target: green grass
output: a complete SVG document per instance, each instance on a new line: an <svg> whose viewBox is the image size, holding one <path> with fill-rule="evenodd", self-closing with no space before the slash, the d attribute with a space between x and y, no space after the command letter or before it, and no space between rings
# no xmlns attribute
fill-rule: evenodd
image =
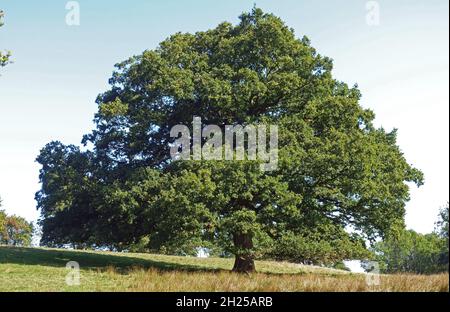
<svg viewBox="0 0 450 312"><path fill-rule="evenodd" d="M0 291L371 291L376 290L399 291L405 290L448 291L448 275L438 275L426 277L411 275L384 276L380 288L374 288L366 283L365 275L360 274L351 274L345 271L282 262L256 261L257 273L250 275L237 274L230 272L234 259L181 257L149 254L78 251L59 249L0 247ZM69 272L66 268L66 262L75 261L80 264L80 286L70 286L66 284L66 277Z"/></svg>

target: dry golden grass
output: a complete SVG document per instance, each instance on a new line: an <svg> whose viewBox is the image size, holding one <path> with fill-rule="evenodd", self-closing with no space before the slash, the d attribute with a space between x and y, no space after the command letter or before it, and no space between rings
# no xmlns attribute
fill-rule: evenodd
<svg viewBox="0 0 450 312"><path fill-rule="evenodd" d="M377 277L371 278L364 274L352 274L345 271L281 262L265 261L257 261L256 266L259 273L248 275L229 272L233 264L233 259L208 258L204 259L145 254L133 254L102 252L87 252L53 249L13 248L0 246L0 291L131 291L157 292L166 291L171 292L220 291L229 292L234 291L257 292L277 291L296 292L356 292L378 291L425 292L449 291L449 274L431 275L379 275L379 285L372 287L368 281L376 281ZM80 265L80 286L68 286L66 282L67 270L65 266L68 261L77 261Z"/></svg>
<svg viewBox="0 0 450 312"><path fill-rule="evenodd" d="M237 291L254 292L363 292L381 291L388 292L449 292L449 274L424 276L418 275L384 275L380 276L378 287L369 285L364 274L319 274L315 273L299 274L275 274L259 273L248 275L237 274L229 272L188 272L182 271L164 272L153 269L134 268L126 273L126 281L124 281L123 272L118 272L112 267L99 274L106 274L109 279L117 281L117 285L107 290L118 291L147 291L152 292L156 291L173 292L183 291L192 292L200 291L229 292ZM100 286L97 291L105 290Z"/></svg>

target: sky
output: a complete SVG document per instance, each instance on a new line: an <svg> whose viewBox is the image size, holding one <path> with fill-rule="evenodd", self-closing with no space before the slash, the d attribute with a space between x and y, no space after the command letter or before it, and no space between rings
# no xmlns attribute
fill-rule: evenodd
<svg viewBox="0 0 450 312"><path fill-rule="evenodd" d="M449 5L447 0L389 0L370 2L363 0L247 0L216 1L196 0L133 1L79 0L80 25L67 25L65 16L74 12L66 9L67 0L0 0L0 7L6 14L4 27L0 28L0 50L11 50L14 62L0 71L0 195L6 213L19 215L34 222L39 216L34 199L35 192L39 190L39 167L35 159L43 145L53 140L59 140L66 144L80 144L82 135L90 132L94 126L92 121L96 110L95 97L108 89L108 81L116 63L155 47L163 40L175 32L195 32L209 29L224 21L237 23L240 14L257 6L282 18L288 26L294 29L297 37L308 36L320 54L331 57L334 61L334 77L351 85L357 83L363 95L361 105L376 112L376 125L389 130L398 128L398 143L409 162L425 173L425 186L418 188L411 186L411 199L407 204L406 222L408 227L422 233L432 232L438 211L449 199L449 40Z"/></svg>

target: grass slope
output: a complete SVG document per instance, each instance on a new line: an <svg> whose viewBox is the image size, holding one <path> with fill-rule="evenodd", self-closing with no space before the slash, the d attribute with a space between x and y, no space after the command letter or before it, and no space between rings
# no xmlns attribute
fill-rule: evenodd
<svg viewBox="0 0 450 312"><path fill-rule="evenodd" d="M256 261L257 273L250 275L235 274L229 271L233 264L233 259L211 258L204 259L189 257L181 257L147 254L121 253L65 250L61 249L23 248L0 246L0 291L449 291L448 274L426 276L412 275L384 275L380 277L380 286L368 286L365 274L352 274L345 271L281 262ZM70 286L66 284L66 277L69 272L66 268L66 262L75 261L80 264L80 286Z"/></svg>

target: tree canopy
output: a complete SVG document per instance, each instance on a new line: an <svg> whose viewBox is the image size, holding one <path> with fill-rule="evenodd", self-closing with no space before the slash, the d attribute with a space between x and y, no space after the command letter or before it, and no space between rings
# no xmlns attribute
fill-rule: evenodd
<svg viewBox="0 0 450 312"><path fill-rule="evenodd" d="M318 54L307 37L297 39L293 31L280 18L256 8L241 15L239 24L222 23L213 29L195 33L175 33L153 50L148 50L117 65L110 82L111 88L97 97L98 111L95 117L96 128L83 138L84 148L52 142L43 148L37 160L42 166L40 177L42 188L35 196L41 213L42 241L46 245L107 246L117 249L129 249L144 241L146 249L178 254L195 254L199 247L207 248L213 253L236 256L235 271L253 271L255 257L272 257L319 263L349 259L365 253L364 239L383 237L394 224L404 224L405 203L409 198L408 182L423 184L423 174L407 162L396 142L396 130L388 132L373 125L374 113L358 104L361 96L359 89L332 78L332 59ZM256 161L172 161L170 157L170 128L178 124L191 125L194 116L200 116L204 125L277 125L279 129L279 162L277 171L261 172Z"/></svg>

